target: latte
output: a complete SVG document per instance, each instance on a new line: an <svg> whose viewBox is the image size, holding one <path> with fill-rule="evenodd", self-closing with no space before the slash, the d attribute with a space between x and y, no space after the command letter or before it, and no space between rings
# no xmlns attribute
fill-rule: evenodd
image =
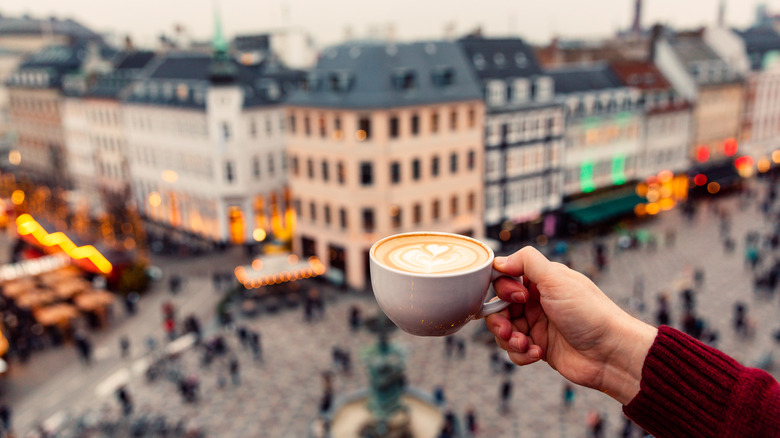
<svg viewBox="0 0 780 438"><path fill-rule="evenodd" d="M420 234L405 234L392 237L377 245L374 250L374 258L380 263L388 267L406 272L424 274L450 274L468 271L483 265L491 258L488 250L478 242L465 238L455 236L455 235L419 233Z"/></svg>

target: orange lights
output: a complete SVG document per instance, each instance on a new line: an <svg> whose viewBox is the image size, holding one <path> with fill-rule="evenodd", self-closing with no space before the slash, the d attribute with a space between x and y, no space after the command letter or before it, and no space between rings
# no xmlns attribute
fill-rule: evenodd
<svg viewBox="0 0 780 438"><path fill-rule="evenodd" d="M737 152L738 148L738 144L735 138L728 138L724 143L724 152L726 156L734 156Z"/></svg>
<svg viewBox="0 0 780 438"><path fill-rule="evenodd" d="M367 137L367 132L364 130L360 129L355 132L355 139L359 141L364 141Z"/></svg>
<svg viewBox="0 0 780 438"><path fill-rule="evenodd" d="M500 240L505 241L505 242L509 240L511 236L511 232L508 230L502 230L501 232L500 230L499 236Z"/></svg>
<svg viewBox="0 0 780 438"><path fill-rule="evenodd" d="M291 254L282 258L288 266L280 268L277 257L268 257L267 264L259 259L254 260L251 266L252 270L257 272L253 273L247 272L246 268L242 266L235 268L234 273L239 282L245 287L249 289L257 288L267 285L280 284L285 282L314 277L322 275L326 272L326 267L318 258L313 256L308 258L308 263L301 265L301 261L297 255ZM275 266L278 272L268 273L263 275L259 272L265 268L274 269ZM249 278L253 274L259 276L256 278ZM294 269L289 269L291 264Z"/></svg>
<svg viewBox="0 0 780 438"><path fill-rule="evenodd" d="M659 206L660 210L665 211L671 210L675 205L675 203L673 199L669 198L664 198L659 201Z"/></svg>
<svg viewBox="0 0 780 438"><path fill-rule="evenodd" d="M664 170L660 172L659 172L657 176L658 181L662 184L666 183L672 180L672 179L674 175L672 171L668 170Z"/></svg>
<svg viewBox="0 0 780 438"><path fill-rule="evenodd" d="M648 203L645 207L645 210L648 215L654 215L660 212L660 206L659 204L655 202L650 202L652 203Z"/></svg>
<svg viewBox="0 0 780 438"><path fill-rule="evenodd" d="M15 166L18 166L21 162L21 155L20 151L14 149L9 152L8 157L9 163Z"/></svg>
<svg viewBox="0 0 780 438"><path fill-rule="evenodd" d="M703 163L709 160L710 156L710 151L708 147L706 146L699 146L696 151L696 159L701 163Z"/></svg>
<svg viewBox="0 0 780 438"><path fill-rule="evenodd" d="M260 242L264 241L267 236L267 234L265 230L261 228L257 228L253 231L252 235L254 240L258 242Z"/></svg>
<svg viewBox="0 0 780 438"><path fill-rule="evenodd" d="M750 156L741 156L735 160L734 164L736 168L739 175L744 178L748 178L752 176L754 172L754 159Z"/></svg>
<svg viewBox="0 0 780 438"><path fill-rule="evenodd" d="M161 205L162 201L161 195L157 192L153 192L149 194L148 199L149 204L153 207L158 207Z"/></svg>
<svg viewBox="0 0 780 438"><path fill-rule="evenodd" d="M78 247L62 232L49 233L28 214L22 214L16 220L18 232L20 236L30 235L34 238L42 245L46 247L58 247L73 259L78 260L87 259L102 273L107 274L112 271L112 265L94 246L88 245Z"/></svg>
<svg viewBox="0 0 780 438"><path fill-rule="evenodd" d="M758 160L756 165L757 169L760 173L765 173L770 170L771 164L769 159L765 157Z"/></svg>
<svg viewBox="0 0 780 438"><path fill-rule="evenodd" d="M719 192L720 188L720 184L716 182L710 182L707 186L707 191L711 194L715 194Z"/></svg>
<svg viewBox="0 0 780 438"><path fill-rule="evenodd" d="M25 198L25 194L24 191L20 190L14 190L11 196L11 201L16 205L20 205L24 202Z"/></svg>
<svg viewBox="0 0 780 438"><path fill-rule="evenodd" d="M641 204L637 204L634 208L634 211L637 216L644 216L646 213L646 205L642 203L639 203Z"/></svg>
<svg viewBox="0 0 780 438"><path fill-rule="evenodd" d="M162 178L165 182L170 183L175 183L178 179L178 173L172 170L166 170L162 172Z"/></svg>
<svg viewBox="0 0 780 438"><path fill-rule="evenodd" d="M706 175L702 174L697 174L694 178L694 184L698 186L702 186L706 184L707 183L707 179Z"/></svg>
<svg viewBox="0 0 780 438"><path fill-rule="evenodd" d="M648 185L645 183L639 183L636 188L636 194L641 197L646 197L646 196L648 192Z"/></svg>
<svg viewBox="0 0 780 438"><path fill-rule="evenodd" d="M776 164L780 164L780 149L773 151L771 157L772 157L772 161Z"/></svg>

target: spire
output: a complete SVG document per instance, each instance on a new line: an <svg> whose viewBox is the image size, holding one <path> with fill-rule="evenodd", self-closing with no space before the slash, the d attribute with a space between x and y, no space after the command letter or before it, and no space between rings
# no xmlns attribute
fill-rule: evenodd
<svg viewBox="0 0 780 438"><path fill-rule="evenodd" d="M237 76L237 68L230 57L228 49L228 44L223 35L222 28L222 24L216 0L214 6L215 31L212 43L212 60L208 70L210 81L215 84L229 84L234 82Z"/></svg>

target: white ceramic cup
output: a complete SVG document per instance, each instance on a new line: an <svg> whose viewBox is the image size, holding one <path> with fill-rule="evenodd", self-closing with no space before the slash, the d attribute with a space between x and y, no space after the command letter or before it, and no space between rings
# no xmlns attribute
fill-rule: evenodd
<svg viewBox="0 0 780 438"><path fill-rule="evenodd" d="M504 275L493 269L494 254L491 248L476 239L456 234L436 232L413 232L390 236L377 241L369 250L371 281L374 295L383 312L401 329L411 334L419 336L445 336L456 332L472 319L478 319L506 308L510 303L498 299L485 303L491 282ZM461 272L434 274L413 273L392 268L376 260L375 251L382 243L400 236L413 236L415 235L427 236L434 235L442 235L469 240L485 249L489 255L487 261L473 268Z"/></svg>

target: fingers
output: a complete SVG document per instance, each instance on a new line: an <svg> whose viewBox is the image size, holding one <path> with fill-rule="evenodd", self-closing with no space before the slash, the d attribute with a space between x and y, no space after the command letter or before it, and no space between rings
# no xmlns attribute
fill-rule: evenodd
<svg viewBox="0 0 780 438"><path fill-rule="evenodd" d="M496 257L494 261L494 266L499 272L515 277L523 275L532 283L538 283L552 268L552 264L546 257L533 247L527 246L523 248L507 257Z"/></svg>
<svg viewBox="0 0 780 438"><path fill-rule="evenodd" d="M519 303L527 303L529 296L529 290L519 281L509 277L500 277L494 281L493 285L497 296L501 299L505 301Z"/></svg>
<svg viewBox="0 0 780 438"><path fill-rule="evenodd" d="M487 327L496 338L498 340L508 341L512 334L512 324L505 314L507 312L506 309L504 311L487 316L485 320Z"/></svg>
<svg viewBox="0 0 780 438"><path fill-rule="evenodd" d="M542 358L542 352L541 347L535 345L531 345L526 352L510 351L508 353L509 359L514 363L520 366L528 365L538 361Z"/></svg>

